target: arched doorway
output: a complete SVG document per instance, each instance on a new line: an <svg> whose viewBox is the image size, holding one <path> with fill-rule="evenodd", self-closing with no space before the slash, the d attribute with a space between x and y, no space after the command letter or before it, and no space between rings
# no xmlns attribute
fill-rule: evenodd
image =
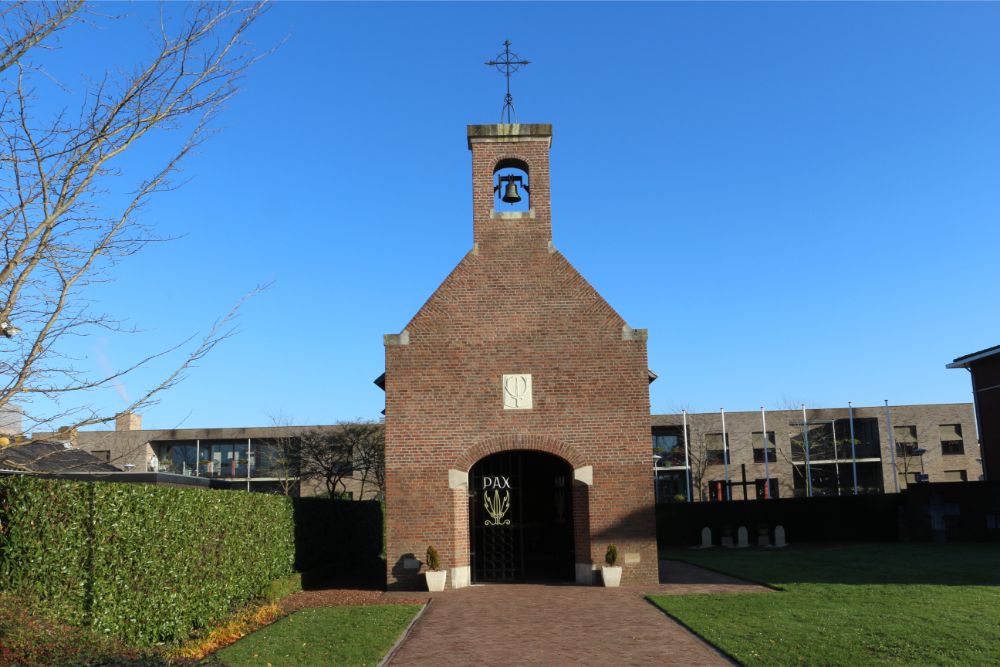
<svg viewBox="0 0 1000 667"><path fill-rule="evenodd" d="M572 581L575 577L572 506L572 468L565 460L547 453L523 450L513 450L493 454L478 461L470 471L470 530L472 582Z"/></svg>

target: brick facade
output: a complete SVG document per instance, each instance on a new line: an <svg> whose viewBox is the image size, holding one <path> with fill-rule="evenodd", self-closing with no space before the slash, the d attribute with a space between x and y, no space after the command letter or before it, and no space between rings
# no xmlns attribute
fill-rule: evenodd
<svg viewBox="0 0 1000 667"><path fill-rule="evenodd" d="M573 468L574 540L578 581L590 583L608 544L615 543L623 557L624 583L656 583L657 559L650 468L650 415L645 331L631 329L552 245L549 176L550 125L494 125L469 127L468 136L472 153L473 247L400 334L386 335L386 501L388 582L392 588L420 585L419 569L413 567L429 545L436 546L449 573L449 585L465 585L470 575L468 472L475 462L491 452L534 449L558 455ZM494 170L511 159L527 167L531 209L520 213L497 213L494 209ZM521 410L503 409L502 375L529 374L533 377L533 408Z"/></svg>
<svg viewBox="0 0 1000 667"><path fill-rule="evenodd" d="M856 458L876 474L881 487L878 492L892 493L896 491L890 442L896 445L896 479L902 492L918 473L927 474L930 482L956 481L955 474L964 473L968 482L982 480L983 470L972 403L891 406L889 413L894 431L913 429L916 439L914 444L925 452L920 456L913 455L906 445L889 438L889 421L884 407L855 407L853 412L857 427L856 438L862 442L862 421L877 421L877 452L859 450ZM771 478L777 480L779 497L786 498L805 495L804 478L804 457L793 454L792 441L802 435L802 412L798 410L767 411L767 430L775 435L776 454L767 471ZM849 431L846 423L850 414L846 408L809 408L806 414L813 435L824 435L830 421L835 421L839 430L832 433L839 444L832 464L826 445L830 440L816 438L812 441L814 476L818 477L822 468L838 464L841 494L853 493ZM729 475L733 482L740 482L742 466L746 466L749 498L756 498L754 481L765 477L764 459L755 460L753 434L762 432L760 412L726 412L726 422L730 455ZM710 500L709 482L725 480L724 465L701 463L709 437L721 434L721 416L718 412L687 415L692 481L692 500ZM670 427L681 434L682 415L677 414L652 415L653 435ZM958 425L963 438L961 452L943 446L941 426ZM663 468L675 463L673 468L657 473L662 477L683 469L683 453L681 449L673 462L664 463ZM835 494L837 489L816 483L814 495ZM742 486L733 486L732 499L743 500ZM871 486L866 490L861 482L862 492L872 492Z"/></svg>
<svg viewBox="0 0 1000 667"><path fill-rule="evenodd" d="M1000 480L1000 345L955 359L947 368L965 368L970 372L983 459L984 478L990 480Z"/></svg>

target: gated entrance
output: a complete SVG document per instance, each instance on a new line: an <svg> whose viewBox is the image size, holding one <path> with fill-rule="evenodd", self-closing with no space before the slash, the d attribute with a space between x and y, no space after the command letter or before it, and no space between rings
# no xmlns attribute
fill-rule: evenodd
<svg viewBox="0 0 1000 667"><path fill-rule="evenodd" d="M568 581L574 579L574 552L571 489L572 469L565 461L548 453L518 450L498 453L481 459L471 470L470 521L472 576L474 582L506 582L551 580Z"/></svg>

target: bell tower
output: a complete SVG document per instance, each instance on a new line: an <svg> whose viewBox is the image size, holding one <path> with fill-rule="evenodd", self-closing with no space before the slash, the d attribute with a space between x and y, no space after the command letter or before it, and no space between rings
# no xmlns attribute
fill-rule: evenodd
<svg viewBox="0 0 1000 667"><path fill-rule="evenodd" d="M549 156L553 127L549 124L468 125L468 145L472 153L473 214L474 240L478 252L489 252L512 245L547 250L552 239L549 173ZM505 197L515 192L520 201L506 201Z"/></svg>

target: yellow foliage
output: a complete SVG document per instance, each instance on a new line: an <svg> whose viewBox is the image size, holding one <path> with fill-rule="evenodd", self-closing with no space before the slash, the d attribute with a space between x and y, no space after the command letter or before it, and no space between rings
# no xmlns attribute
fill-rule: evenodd
<svg viewBox="0 0 1000 667"><path fill-rule="evenodd" d="M278 619L282 614L280 607L272 602L259 607L246 609L238 613L226 623L211 630L205 636L186 642L179 647L170 651L170 658L178 660L200 660L209 654L236 642L243 637Z"/></svg>

